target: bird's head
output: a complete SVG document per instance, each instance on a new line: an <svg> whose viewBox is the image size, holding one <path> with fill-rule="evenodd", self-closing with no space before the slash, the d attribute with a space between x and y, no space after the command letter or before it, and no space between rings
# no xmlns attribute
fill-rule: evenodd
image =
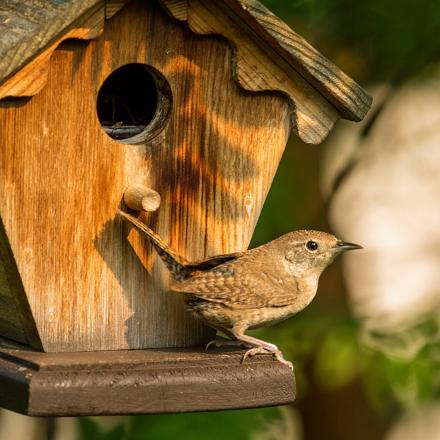
<svg viewBox="0 0 440 440"><path fill-rule="evenodd" d="M303 275L319 276L327 266L331 264L337 255L349 250L362 249L362 246L356 244L345 242L328 233L310 230L302 230L289 233L279 238L283 239L284 257L289 268L289 271L298 275L305 274Z"/></svg>

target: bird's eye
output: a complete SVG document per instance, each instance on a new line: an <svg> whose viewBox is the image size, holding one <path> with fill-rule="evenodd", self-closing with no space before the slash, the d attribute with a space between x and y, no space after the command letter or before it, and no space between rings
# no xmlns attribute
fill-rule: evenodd
<svg viewBox="0 0 440 440"><path fill-rule="evenodd" d="M318 243L312 240L311 240L306 243L306 248L310 251L316 251L318 248Z"/></svg>

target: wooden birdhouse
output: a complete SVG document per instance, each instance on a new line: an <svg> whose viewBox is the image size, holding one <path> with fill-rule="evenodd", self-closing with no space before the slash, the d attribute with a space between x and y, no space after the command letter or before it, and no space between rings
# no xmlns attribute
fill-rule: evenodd
<svg viewBox="0 0 440 440"><path fill-rule="evenodd" d="M167 292L170 276L148 241L115 214L126 204L139 210L140 218L189 261L246 249L291 130L306 143L320 144L339 118L360 121L370 107L371 98L353 81L256 0L220 0L213 2L197 0L103 0L25 1L4 0L0 13L0 336L4 338L0 356L0 405L29 414L103 414L181 411L267 405L289 402L293 397L292 374L283 366L263 355L242 366L236 353L204 353L201 347L214 336L212 331L186 313L182 297Z"/></svg>

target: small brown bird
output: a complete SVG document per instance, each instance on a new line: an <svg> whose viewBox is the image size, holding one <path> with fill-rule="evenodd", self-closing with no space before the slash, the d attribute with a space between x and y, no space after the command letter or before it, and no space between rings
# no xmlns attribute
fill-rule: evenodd
<svg viewBox="0 0 440 440"><path fill-rule="evenodd" d="M207 345L207 349L212 345L240 345L248 348L241 361L256 354L271 353L276 359L292 368L292 364L285 360L281 352L275 345L244 334L248 330L275 323L290 317L305 308L313 299L317 290L319 277L326 267L332 263L335 257L344 251L363 248L359 245L341 241L331 234L317 231L303 230L288 233L262 246L243 252L217 256L198 262L189 263L172 250L152 231L137 219L129 214L119 210L120 214L148 236L153 243L159 255L172 273L176 282L170 290L187 295L187 309L208 325L228 336L230 341L212 341Z"/></svg>

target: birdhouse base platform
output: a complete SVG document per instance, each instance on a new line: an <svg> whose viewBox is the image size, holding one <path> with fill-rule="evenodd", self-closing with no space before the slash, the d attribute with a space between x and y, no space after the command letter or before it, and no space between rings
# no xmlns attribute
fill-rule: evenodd
<svg viewBox="0 0 440 440"><path fill-rule="evenodd" d="M268 355L258 355L241 363L243 351L223 348L206 351L202 348L182 349L184 348L65 353L44 353L4 340L0 340L0 407L33 416L70 416L171 413L260 407L287 404L295 399L295 379L291 370Z"/></svg>

